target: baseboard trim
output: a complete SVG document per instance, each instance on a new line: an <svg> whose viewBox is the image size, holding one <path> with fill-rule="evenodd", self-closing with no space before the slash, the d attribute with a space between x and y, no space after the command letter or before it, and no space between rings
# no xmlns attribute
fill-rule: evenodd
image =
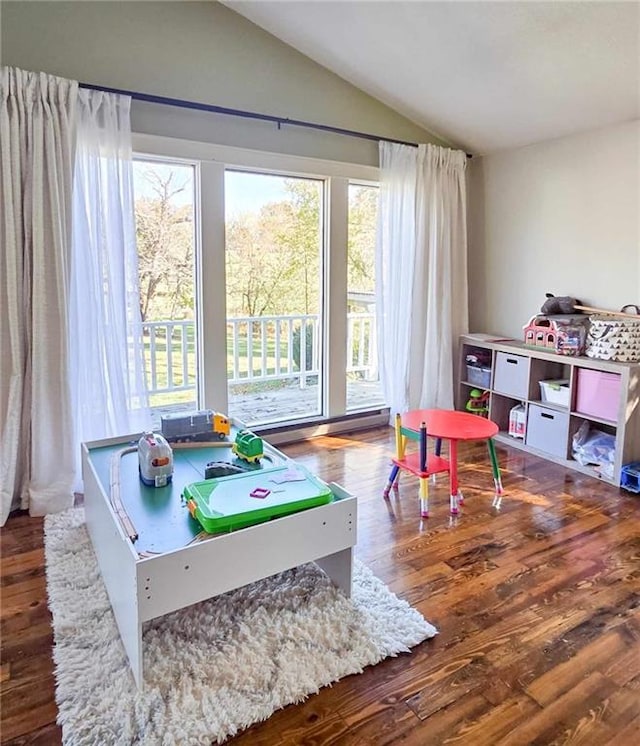
<svg viewBox="0 0 640 746"><path fill-rule="evenodd" d="M290 427L271 430L267 428L256 428L256 432L268 439L269 443L277 445L311 439L318 436L341 434L354 431L389 425L389 415L388 410L369 414L358 415L336 420L316 423L294 425Z"/></svg>

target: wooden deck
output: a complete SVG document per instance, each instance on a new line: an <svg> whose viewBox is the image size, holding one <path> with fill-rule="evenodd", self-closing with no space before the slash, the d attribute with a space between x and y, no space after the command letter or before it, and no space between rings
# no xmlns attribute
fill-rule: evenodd
<svg viewBox="0 0 640 746"><path fill-rule="evenodd" d="M359 497L358 557L395 592L421 611L440 631L409 654L390 659L326 688L300 705L288 707L228 742L234 746L371 745L400 744L407 746L535 746L570 744L633 746L640 741L640 498L514 449L498 447L506 494L500 514L491 510L492 478L485 448L475 445L461 447L460 483L467 499L460 518L449 517L446 478L431 489L431 519L420 521L416 480L402 476L400 498L386 503L381 496L393 447L393 430L384 428L347 436L323 437L281 448L322 477L339 482ZM51 653L52 639L44 573L42 520L12 515L2 533L1 689L2 695L2 743L11 746L28 743L52 746L59 743Z"/></svg>
<svg viewBox="0 0 640 746"><path fill-rule="evenodd" d="M319 391L317 383L303 388L297 385L259 392L230 394L229 399L229 415L249 426L268 424L302 419L312 415L319 410ZM384 407L384 400L379 382L363 381L347 382L347 398L349 413L357 411ZM169 413L197 408L195 400L181 404L170 404L152 409L152 417L154 428L159 428L161 415Z"/></svg>

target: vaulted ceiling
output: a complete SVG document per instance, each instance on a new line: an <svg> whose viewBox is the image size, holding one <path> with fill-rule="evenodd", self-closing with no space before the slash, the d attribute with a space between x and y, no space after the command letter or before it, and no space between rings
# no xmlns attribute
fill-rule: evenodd
<svg viewBox="0 0 640 746"><path fill-rule="evenodd" d="M470 153L486 154L640 118L640 2L591 2L587 0L540 2L410 2L391 0L385 2L230 0L224 4L289 45L428 130Z"/></svg>

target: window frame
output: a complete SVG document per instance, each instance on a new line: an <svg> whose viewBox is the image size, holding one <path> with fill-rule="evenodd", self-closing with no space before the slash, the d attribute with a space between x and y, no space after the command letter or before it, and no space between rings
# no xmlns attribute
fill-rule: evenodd
<svg viewBox="0 0 640 746"><path fill-rule="evenodd" d="M224 178L226 169L317 179L324 181L323 297L322 320L324 353L323 366L322 414L286 422L287 427L353 416L353 411L346 410L347 278L348 190L350 183L379 185L379 169L373 166L247 149L138 133L132 133L133 158L182 162L195 166L194 203L194 255L198 351L197 398L199 406L228 411L228 396L226 358L215 351L226 348L226 293L207 292L203 278L214 277L226 288L225 250L225 212Z"/></svg>

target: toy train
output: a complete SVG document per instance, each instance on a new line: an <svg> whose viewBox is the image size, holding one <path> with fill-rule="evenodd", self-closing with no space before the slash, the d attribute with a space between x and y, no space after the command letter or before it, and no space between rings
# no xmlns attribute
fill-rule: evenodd
<svg viewBox="0 0 640 746"><path fill-rule="evenodd" d="M161 434L146 432L141 437L138 444L139 474L141 480L146 486L163 487L172 482L173 468L173 452L167 441Z"/></svg>
<svg viewBox="0 0 640 746"><path fill-rule="evenodd" d="M240 459L252 463L259 462L264 455L263 439L248 430L240 430L237 434L234 442L232 445L232 452Z"/></svg>
<svg viewBox="0 0 640 746"><path fill-rule="evenodd" d="M198 410L200 411L168 414L161 417L161 428L162 434L169 442L210 441L216 438L221 440L229 436L231 428L229 418L223 414L209 410Z"/></svg>

